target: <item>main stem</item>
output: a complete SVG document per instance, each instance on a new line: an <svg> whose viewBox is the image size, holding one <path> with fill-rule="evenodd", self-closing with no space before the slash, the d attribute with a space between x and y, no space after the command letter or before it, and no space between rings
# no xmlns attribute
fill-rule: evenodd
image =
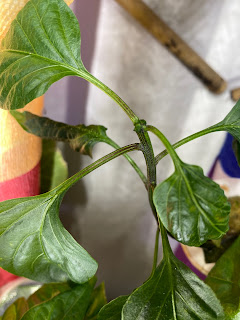
<svg viewBox="0 0 240 320"><path fill-rule="evenodd" d="M153 212L156 219L157 221L157 216L155 213L153 201L153 192L156 185L156 167L155 158L153 150L151 141L149 137L148 133L146 129L146 122L145 120L141 120L135 125L135 129L134 129L138 136L141 143L141 149L143 153L146 162L147 168L147 186L149 202L151 206Z"/></svg>
<svg viewBox="0 0 240 320"><path fill-rule="evenodd" d="M153 130L155 134L160 135L163 140L165 145L169 150L170 153L173 150L172 157L176 158L176 162L178 162L178 157L174 150L171 148L171 145L165 137L159 130L151 126L147 126L145 120L140 120L138 124L135 126L135 130L138 135L139 139L141 143L140 147L144 155L147 167L148 177L148 185L147 185L149 201L154 216L155 216L158 226L158 230L156 234L154 255L153 266L151 276L153 275L157 267L158 253L159 231L161 232L162 242L164 257L168 259L172 252L169 242L166 229L161 222L156 211L155 206L153 202L153 193L156 186L156 164L153 150L150 138L148 134L147 130L151 131Z"/></svg>

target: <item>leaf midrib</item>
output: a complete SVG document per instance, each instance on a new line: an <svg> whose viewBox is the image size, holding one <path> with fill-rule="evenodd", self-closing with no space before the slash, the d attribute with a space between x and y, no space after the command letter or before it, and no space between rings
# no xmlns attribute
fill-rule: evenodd
<svg viewBox="0 0 240 320"><path fill-rule="evenodd" d="M32 212L32 210L34 210L37 208L35 207L36 208L32 209L31 210L26 212L22 215L16 220L15 220L9 225L8 226L0 236L0 237L7 231L16 223L24 217ZM49 202L49 198L48 198L37 207L40 207L46 203L48 200ZM21 205L21 203L18 203L9 210L5 211L6 212L11 210L19 205ZM31 201L30 199L29 201Z"/></svg>
<svg viewBox="0 0 240 320"><path fill-rule="evenodd" d="M211 224L212 228L219 232L221 235L222 233L222 231L214 225L214 224L210 219L208 216L201 207L196 198L194 194L187 178L183 171L182 167L180 165L180 171L183 178L186 184L188 191L193 202L201 214L205 217L207 221ZM199 241L201 244L202 240L201 242L199 237Z"/></svg>
<svg viewBox="0 0 240 320"><path fill-rule="evenodd" d="M83 65L81 67L80 65L78 66L82 68L77 69L74 67L68 64L63 63L57 60L54 60L44 56L34 53L20 50L12 49L5 49L0 51L0 54L6 52L16 54L29 56L26 58L30 58L33 57L38 59L43 60L51 64L57 64L57 65L72 71L77 74L75 75L83 76L83 74L87 74L87 71Z"/></svg>

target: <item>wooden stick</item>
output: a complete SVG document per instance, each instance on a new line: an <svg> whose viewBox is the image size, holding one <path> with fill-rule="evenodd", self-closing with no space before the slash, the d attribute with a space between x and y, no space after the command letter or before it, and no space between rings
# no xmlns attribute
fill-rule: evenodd
<svg viewBox="0 0 240 320"><path fill-rule="evenodd" d="M217 93L221 93L226 89L227 85L225 81L192 49L171 29L141 0L114 0L117 2L124 8L144 27L160 42L172 53L194 74L201 80L203 84L209 88L212 92Z"/></svg>
<svg viewBox="0 0 240 320"><path fill-rule="evenodd" d="M240 98L240 88L235 88L237 89L233 89L231 92L231 97L234 101L238 101Z"/></svg>

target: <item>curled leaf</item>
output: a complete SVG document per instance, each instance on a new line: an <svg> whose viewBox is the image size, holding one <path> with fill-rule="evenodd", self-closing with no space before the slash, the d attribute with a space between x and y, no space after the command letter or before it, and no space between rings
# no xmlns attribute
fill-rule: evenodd
<svg viewBox="0 0 240 320"><path fill-rule="evenodd" d="M1 203L0 208L0 267L14 274L45 283L52 282L64 282L69 279L76 283L84 283L95 275L97 268L97 264L83 248L77 243L63 226L59 218L59 207L65 192L59 187L49 192L39 196L9 200Z"/></svg>
<svg viewBox="0 0 240 320"><path fill-rule="evenodd" d="M104 142L107 140L106 129L105 127L98 125L94 125L86 126L82 124L75 126L65 124L60 122L54 121L48 118L44 117L40 117L29 112L25 112L21 113L16 111L12 111L11 113L18 122L23 128L25 130L30 133L45 139L49 139L57 141L61 141L69 143L70 147L74 150L86 155L92 156L92 150L95 145L99 142Z"/></svg>

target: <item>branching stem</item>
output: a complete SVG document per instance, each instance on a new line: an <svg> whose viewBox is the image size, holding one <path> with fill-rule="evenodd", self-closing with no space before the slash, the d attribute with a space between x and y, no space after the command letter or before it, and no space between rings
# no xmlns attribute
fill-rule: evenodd
<svg viewBox="0 0 240 320"><path fill-rule="evenodd" d="M135 150L139 150L139 145L140 144L136 143L135 144L129 145L116 150L113 152L99 159L85 168L80 171L68 179L59 186L56 188L59 193L59 189L64 189L62 190L66 191L74 184L85 176L87 175L96 169L110 161L128 152L134 151Z"/></svg>
<svg viewBox="0 0 240 320"><path fill-rule="evenodd" d="M216 125L203 130L202 130L187 137L182 139L171 146L175 149L193 140L210 133L223 130L223 126L219 125L220 126ZM163 151L155 157L156 164L157 164L168 154L168 150L165 150Z"/></svg>
<svg viewBox="0 0 240 320"><path fill-rule="evenodd" d="M134 160L127 154L123 154L124 158L125 157L135 170L144 184L147 189L147 179L146 177L141 170ZM116 149L118 149L121 147L111 139L109 138L107 138L105 142L106 143Z"/></svg>

